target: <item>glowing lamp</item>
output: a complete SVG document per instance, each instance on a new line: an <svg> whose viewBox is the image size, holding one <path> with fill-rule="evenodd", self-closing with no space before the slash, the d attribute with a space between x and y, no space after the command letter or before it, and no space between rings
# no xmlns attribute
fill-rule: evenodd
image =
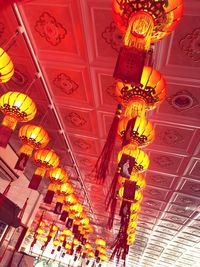
<svg viewBox="0 0 200 267"><path fill-rule="evenodd" d="M18 134L19 138L23 144L23 145L20 149L20 155L18 160L15 166L15 170L16 169L23 171L26 165L29 158L32 154L34 149L41 149L45 147L48 143L49 142L49 138L48 134L44 129L43 127L34 125L33 125L28 124L21 127Z"/></svg>
<svg viewBox="0 0 200 267"><path fill-rule="evenodd" d="M2 123L0 127L0 146L5 148L6 147L8 143L12 133L15 129L18 122L27 122L31 120L35 117L37 111L36 106L32 99L28 96L22 93L18 92L8 92L0 97L0 109L4 114L5 115L3 119Z"/></svg>
<svg viewBox="0 0 200 267"><path fill-rule="evenodd" d="M55 225L52 226L52 231L58 231L58 227Z"/></svg>
<svg viewBox="0 0 200 267"><path fill-rule="evenodd" d="M152 143L155 137L155 131L151 122L148 121L145 117L141 116L137 116L135 117L130 119L126 117L125 117L119 122L118 129L118 134L122 139L123 145L128 144L134 144L141 148L141 147L145 147L151 143Z"/></svg>
<svg viewBox="0 0 200 267"><path fill-rule="evenodd" d="M106 254L106 250L105 247L98 246L96 249L97 250L102 254Z"/></svg>
<svg viewBox="0 0 200 267"><path fill-rule="evenodd" d="M66 237L64 236L66 235L60 235L58 239L60 240L58 241L64 242Z"/></svg>
<svg viewBox="0 0 200 267"><path fill-rule="evenodd" d="M117 26L120 31L125 35L127 31L131 31L129 43L131 40L132 42L136 39L141 39L147 37L150 39L150 42L156 42L162 39L170 34L177 26L183 14L183 0L153 1L148 0L144 1L140 1L140 3L136 0L131 1L125 0L113 0L113 16ZM153 25L152 31L148 37L148 28Z"/></svg>
<svg viewBox="0 0 200 267"><path fill-rule="evenodd" d="M139 212L141 208L141 206L139 202L135 203L132 203L130 209L131 212Z"/></svg>
<svg viewBox="0 0 200 267"><path fill-rule="evenodd" d="M141 202L143 198L142 192L137 190L136 189L135 196L135 201Z"/></svg>
<svg viewBox="0 0 200 267"><path fill-rule="evenodd" d="M73 239L73 244L75 245L79 245L80 243L80 241L76 238Z"/></svg>
<svg viewBox="0 0 200 267"><path fill-rule="evenodd" d="M41 228L39 228L35 231L39 234L42 235L44 232L45 231Z"/></svg>
<svg viewBox="0 0 200 267"><path fill-rule="evenodd" d="M51 168L56 168L59 164L59 158L57 154L52 150L46 149L39 149L41 150L36 151L34 155L33 159L36 165L38 166L29 184L29 188L36 190L37 190L41 181L42 177L44 177L47 170Z"/></svg>
<svg viewBox="0 0 200 267"><path fill-rule="evenodd" d="M93 249L92 248L92 245L91 244L87 242L85 245L85 248L89 250Z"/></svg>
<svg viewBox="0 0 200 267"><path fill-rule="evenodd" d="M71 251L72 245L68 243L67 243L66 242L65 249L69 251L70 249Z"/></svg>
<svg viewBox="0 0 200 267"><path fill-rule="evenodd" d="M83 206L79 203L76 204L71 206L70 207L70 211L74 213L79 213L83 212Z"/></svg>
<svg viewBox="0 0 200 267"><path fill-rule="evenodd" d="M94 258L95 257L95 253L93 251L89 251L88 254L89 259L90 258Z"/></svg>
<svg viewBox="0 0 200 267"><path fill-rule="evenodd" d="M65 169L60 167L56 167L58 168L52 168L48 170L46 176L51 180L49 181L54 182L60 184L64 182L67 182L68 178L68 175Z"/></svg>
<svg viewBox="0 0 200 267"><path fill-rule="evenodd" d="M72 236L73 235L72 231L68 229L64 229L63 232L64 235L68 237Z"/></svg>
<svg viewBox="0 0 200 267"><path fill-rule="evenodd" d="M74 190L74 188L70 183L66 182L66 183L61 184L58 189L58 192L59 194L64 196L64 198L68 195L73 194Z"/></svg>
<svg viewBox="0 0 200 267"><path fill-rule="evenodd" d="M118 154L118 163L120 163L121 158L122 160L122 155L125 155L129 157L129 161L131 160L134 162L132 168L132 173L137 172L142 172L146 171L149 165L149 158L147 154L142 150L138 148L133 145L128 145L124 147L123 147Z"/></svg>
<svg viewBox="0 0 200 267"><path fill-rule="evenodd" d="M65 197L65 201L66 205L72 205L77 203L78 199L73 193L71 194L70 194Z"/></svg>
<svg viewBox="0 0 200 267"><path fill-rule="evenodd" d="M131 118L137 115L142 113L145 109L146 111L156 109L164 100L166 95L166 84L165 80L158 70L156 70L149 66L144 66L142 74L140 83L139 85L128 83L126 83L119 81L116 84L116 94L119 102L123 104L126 108L125 112L125 116Z"/></svg>
<svg viewBox="0 0 200 267"><path fill-rule="evenodd" d="M9 81L12 77L14 73L14 67L12 61L7 53L1 48L0 49L0 83L5 83Z"/></svg>
<svg viewBox="0 0 200 267"><path fill-rule="evenodd" d="M99 257L100 258L102 262L108 262L108 257L104 254L100 254Z"/></svg>
<svg viewBox="0 0 200 267"><path fill-rule="evenodd" d="M53 241L53 245L56 247L60 245L60 241L56 239L56 240Z"/></svg>
<svg viewBox="0 0 200 267"><path fill-rule="evenodd" d="M98 238L97 240L96 238L95 244L99 246L104 247L106 246L106 241L104 239L100 238Z"/></svg>

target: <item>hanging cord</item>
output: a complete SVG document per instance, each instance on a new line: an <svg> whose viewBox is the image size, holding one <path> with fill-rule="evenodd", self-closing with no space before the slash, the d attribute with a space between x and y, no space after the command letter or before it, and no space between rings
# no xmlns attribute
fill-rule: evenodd
<svg viewBox="0 0 200 267"><path fill-rule="evenodd" d="M24 93L28 94L31 88L36 81L40 79L40 77L38 73L35 73L33 80L31 82L26 90L24 90Z"/></svg>
<svg viewBox="0 0 200 267"><path fill-rule="evenodd" d="M7 40L0 44L0 47L4 47L4 51L7 52L16 42L16 40L20 33L20 31L18 28L15 33Z"/></svg>

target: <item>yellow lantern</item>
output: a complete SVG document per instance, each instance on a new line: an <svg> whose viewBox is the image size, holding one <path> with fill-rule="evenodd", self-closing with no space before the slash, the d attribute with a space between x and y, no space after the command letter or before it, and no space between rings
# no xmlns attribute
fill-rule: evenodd
<svg viewBox="0 0 200 267"><path fill-rule="evenodd" d="M105 247L98 246L96 249L97 250L102 254L106 254L106 250Z"/></svg>
<svg viewBox="0 0 200 267"><path fill-rule="evenodd" d="M89 251L88 254L88 256L90 259L95 257L95 253L93 251Z"/></svg>
<svg viewBox="0 0 200 267"><path fill-rule="evenodd" d="M58 168L52 168L48 170L46 175L51 181L52 182L60 184L64 182L67 182L68 178L68 175L65 169L60 167L56 167Z"/></svg>
<svg viewBox="0 0 200 267"><path fill-rule="evenodd" d="M104 254L100 254L99 257L100 258L102 262L108 262L108 257Z"/></svg>
<svg viewBox="0 0 200 267"><path fill-rule="evenodd" d="M79 245L80 243L80 241L76 238L73 239L73 244L75 245Z"/></svg>
<svg viewBox="0 0 200 267"><path fill-rule="evenodd" d="M53 245L56 247L60 245L60 241L56 239L56 240L53 241Z"/></svg>
<svg viewBox="0 0 200 267"><path fill-rule="evenodd" d="M72 205L77 203L78 202L78 198L72 193L68 195L65 197L65 204L68 205Z"/></svg>
<svg viewBox="0 0 200 267"><path fill-rule="evenodd" d="M87 242L85 245L85 248L89 250L93 249L92 248L92 247L91 243Z"/></svg>
<svg viewBox="0 0 200 267"><path fill-rule="evenodd" d="M23 144L23 145L20 149L20 155L18 160L15 166L15 169L21 170L25 170L24 169L29 158L32 154L34 149L39 149L43 148L47 145L49 141L49 137L47 132L45 131L43 127L34 125L33 125L28 124L21 127L18 135Z"/></svg>
<svg viewBox="0 0 200 267"><path fill-rule="evenodd" d="M67 250L71 250L72 246L71 244L67 243L66 242L65 249Z"/></svg>
<svg viewBox="0 0 200 267"><path fill-rule="evenodd" d="M14 73L14 67L12 61L9 56L6 52L6 51L1 48L0 49L0 83L5 83L9 81L12 77Z"/></svg>
<svg viewBox="0 0 200 267"><path fill-rule="evenodd" d="M58 192L59 194L64 196L64 200L66 196L72 194L73 194L74 190L73 186L69 183L68 182L64 182L66 183L61 184L58 189Z"/></svg>
<svg viewBox="0 0 200 267"><path fill-rule="evenodd" d="M126 145L128 146L124 146L118 154L118 163L119 163L122 157L122 155L126 155L134 159L134 165L132 170L133 174L136 170L136 172L142 172L146 171L149 165L149 158L147 154L142 150L133 145ZM131 176L131 173L130 174Z"/></svg>
<svg viewBox="0 0 200 267"><path fill-rule="evenodd" d="M33 159L35 163L38 167L35 172L29 184L29 188L36 190L37 190L41 181L42 177L44 177L45 174L47 169L54 168L56 168L59 164L59 158L57 154L52 150L46 149L42 149L35 152Z"/></svg>
<svg viewBox="0 0 200 267"><path fill-rule="evenodd" d="M72 231L68 229L64 229L63 232L64 235L68 237L72 236L73 235Z"/></svg>
<svg viewBox="0 0 200 267"><path fill-rule="evenodd" d="M141 147L145 147L151 143L152 143L155 137L155 131L151 122L150 122L143 116L137 116L132 119L125 117L119 122L118 129L118 134L122 139L122 140L126 139L125 141L131 144L133 144L141 148Z"/></svg>
<svg viewBox="0 0 200 267"><path fill-rule="evenodd" d="M47 242L48 238L46 236L41 239L45 242Z"/></svg>
<svg viewBox="0 0 200 267"><path fill-rule="evenodd" d="M60 235L58 239L60 240L58 241L64 242L66 238L65 235Z"/></svg>
<svg viewBox="0 0 200 267"><path fill-rule="evenodd" d="M35 231L39 234L42 235L44 232L45 231L41 228L39 228Z"/></svg>
<svg viewBox="0 0 200 267"><path fill-rule="evenodd" d="M15 129L17 124L17 122L27 122L31 120L35 117L37 111L36 106L32 99L28 96L25 94L18 92L8 92L0 97L0 110L5 114L4 118L0 127L0 146L2 147L6 147L9 141L10 137L12 133Z"/></svg>
<svg viewBox="0 0 200 267"><path fill-rule="evenodd" d="M101 238L97 238L95 242L95 244L99 246L104 247L106 246L106 241L105 240Z"/></svg>
<svg viewBox="0 0 200 267"><path fill-rule="evenodd" d="M70 207L70 211L74 213L74 214L77 213L81 213L83 210L83 206L79 203L76 204L71 206Z"/></svg>
<svg viewBox="0 0 200 267"><path fill-rule="evenodd" d="M152 110L156 108L164 101L166 94L166 84L165 80L158 70L156 70L149 66L144 66L144 67L141 79L141 84L139 85L124 83L120 81L116 83L116 94L118 97L119 102L121 102L126 108L125 112L125 116L131 118L144 112L144 110L149 111L147 110Z"/></svg>
<svg viewBox="0 0 200 267"><path fill-rule="evenodd" d="M131 213L139 212L141 208L141 206L139 202L135 203L132 203L130 209Z"/></svg>

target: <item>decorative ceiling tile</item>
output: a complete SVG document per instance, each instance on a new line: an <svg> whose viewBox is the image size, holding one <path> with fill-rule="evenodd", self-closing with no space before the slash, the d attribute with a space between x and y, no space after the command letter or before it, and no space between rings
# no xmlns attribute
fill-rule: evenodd
<svg viewBox="0 0 200 267"><path fill-rule="evenodd" d="M146 178L147 185L150 185L163 188L171 188L172 184L173 184L175 177L173 176L166 175L162 173L163 174L156 173L151 171L147 171Z"/></svg>
<svg viewBox="0 0 200 267"><path fill-rule="evenodd" d="M183 159L183 157L173 156L169 154L165 154L153 152L150 152L150 165L149 169L152 170L156 169L157 171L164 172L172 174L174 174L178 173L178 171Z"/></svg>
<svg viewBox="0 0 200 267"><path fill-rule="evenodd" d="M162 218L162 219L174 222L174 223L183 224L187 221L187 218L185 217L180 216L172 214L173 213L165 213L163 217Z"/></svg>
<svg viewBox="0 0 200 267"><path fill-rule="evenodd" d="M193 210L190 210L185 207L186 206L174 205L170 205L167 211L169 212L183 216L189 216L187 217L191 216L191 215L193 212Z"/></svg>
<svg viewBox="0 0 200 267"><path fill-rule="evenodd" d="M170 229L179 230L181 227L181 225L176 223L162 220L161 219L158 225L163 226Z"/></svg>
<svg viewBox="0 0 200 267"><path fill-rule="evenodd" d="M170 125L165 125L157 124L155 125L156 133L156 137L155 144L169 147L176 148L186 151L187 151L189 145L192 139L194 132L193 130L179 127L173 127Z"/></svg>
<svg viewBox="0 0 200 267"><path fill-rule="evenodd" d="M195 196L199 197L200 195L200 182L195 181L191 181L188 179L184 179L182 182L181 186L180 184L180 190L178 190L182 193L187 194L191 196Z"/></svg>
<svg viewBox="0 0 200 267"><path fill-rule="evenodd" d="M169 191L165 190L162 189L149 186L148 186L144 189L143 193L144 191L144 197L147 197L151 199L155 199L163 201L165 201L167 197L168 192Z"/></svg>

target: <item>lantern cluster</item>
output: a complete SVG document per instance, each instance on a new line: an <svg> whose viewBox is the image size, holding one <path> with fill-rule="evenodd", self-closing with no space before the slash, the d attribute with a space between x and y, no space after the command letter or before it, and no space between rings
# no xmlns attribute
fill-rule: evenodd
<svg viewBox="0 0 200 267"><path fill-rule="evenodd" d="M150 161L148 156L143 149L153 142L155 137L155 131L153 125L148 119L147 115L149 111L156 109L164 100L166 95L166 84L165 80L159 71L153 68L148 52L152 43L159 41L171 33L177 26L183 14L183 0L147 0L143 1L133 0L113 0L113 14L116 25L123 34L123 45L120 50L113 76L116 80L115 93L118 103L118 107L105 144L102 152L98 160L95 168L97 180L104 182L108 173L110 161L117 136L121 143L121 149L118 154L117 161L117 169L108 192L107 201L107 208L110 212L108 224L109 228L112 228L116 207L119 201L120 207L119 215L121 219L120 229L114 244L111 259L117 256L118 260L122 259L125 261L129 250L129 246L134 243L138 216L143 195L142 191L145 187L146 183L144 173L148 168Z"/></svg>
<svg viewBox="0 0 200 267"><path fill-rule="evenodd" d="M94 245L89 239L87 235L81 238L77 234L77 230L74 230L75 226L74 225L70 231L69 226L65 226L58 221L56 222L51 222L45 218L44 212L38 221L35 222L31 228L31 232L33 233L33 239L31 245L31 251L37 243L37 247L40 247L40 250L44 252L49 245L51 248L51 255L59 254L61 258L65 258L66 255L71 256L74 262L78 261L88 265L93 261L93 265L95 262L100 267L102 263L106 262L108 259L106 255L107 251L106 250L106 242L101 238L97 238ZM82 225L84 224L82 221Z"/></svg>

